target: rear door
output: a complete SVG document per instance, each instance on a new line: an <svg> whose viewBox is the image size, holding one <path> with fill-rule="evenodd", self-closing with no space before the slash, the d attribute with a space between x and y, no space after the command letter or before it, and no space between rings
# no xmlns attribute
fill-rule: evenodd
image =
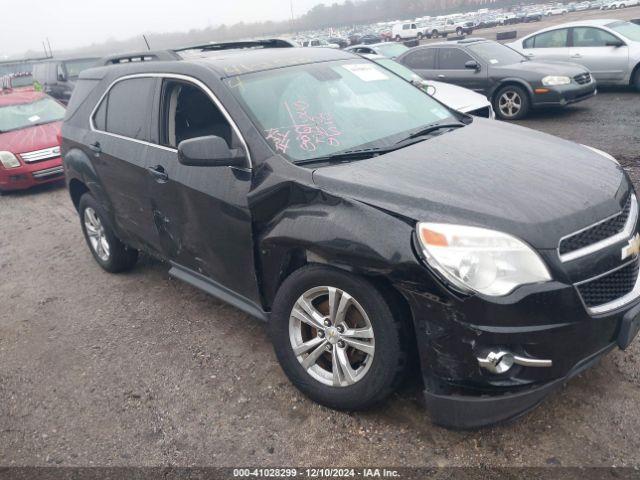
<svg viewBox="0 0 640 480"><path fill-rule="evenodd" d="M93 161L104 195L108 198L119 234L126 240L148 248L152 246L148 241L152 227L151 213L145 194L148 176L145 163L145 158L151 144L151 117L153 100L158 79L152 78L130 78L121 80L114 84L104 97L92 116L92 129L88 142Z"/></svg>
<svg viewBox="0 0 640 480"><path fill-rule="evenodd" d="M222 111L200 83L180 79L164 78L159 103L159 145L147 152L147 188L156 241L164 256L174 263L206 277L219 286L233 291L258 304L259 298L255 269L251 218L247 197L251 184L251 172L250 168L184 166L178 162L177 148L181 141L209 135L221 136L231 148L242 148L242 142Z"/></svg>
<svg viewBox="0 0 640 480"><path fill-rule="evenodd" d="M569 43L569 35L570 29L566 28L561 28L541 33L527 39L523 43L523 54L532 60L555 61L569 61L570 56Z"/></svg>
<svg viewBox="0 0 640 480"><path fill-rule="evenodd" d="M457 47L446 47L438 49L436 80L454 84L471 90L483 92L486 90L487 82L487 73L486 68L480 68L480 70L465 68L465 64L470 61L476 61L479 65L480 63L468 53L462 49Z"/></svg>
<svg viewBox="0 0 640 480"><path fill-rule="evenodd" d="M411 50L401 59L401 63L425 79L435 80L437 75L436 64L437 48L417 48Z"/></svg>
<svg viewBox="0 0 640 480"><path fill-rule="evenodd" d="M616 36L602 29L594 27L573 27L572 32L572 45L570 49L570 61L580 64L588 68L599 83L618 82L623 80L627 71L629 62L629 47ZM614 46L622 42L622 46Z"/></svg>

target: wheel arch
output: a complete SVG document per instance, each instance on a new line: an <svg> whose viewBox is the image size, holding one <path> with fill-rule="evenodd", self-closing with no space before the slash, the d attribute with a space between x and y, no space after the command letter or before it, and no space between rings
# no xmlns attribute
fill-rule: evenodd
<svg viewBox="0 0 640 480"><path fill-rule="evenodd" d="M630 86L634 86L634 79L635 81L637 75L640 75L640 62L638 62L634 68L633 68L630 76L629 83Z"/></svg>
<svg viewBox="0 0 640 480"><path fill-rule="evenodd" d="M520 79L516 78L506 78L499 81L493 88L490 95L492 102L495 101L497 93L502 89L507 86L517 86L523 88L527 93L531 102L533 95L533 90L531 86L526 82Z"/></svg>

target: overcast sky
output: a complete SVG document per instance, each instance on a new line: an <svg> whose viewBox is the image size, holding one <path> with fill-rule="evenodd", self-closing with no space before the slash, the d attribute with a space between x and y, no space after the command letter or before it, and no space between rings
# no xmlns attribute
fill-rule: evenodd
<svg viewBox="0 0 640 480"><path fill-rule="evenodd" d="M74 48L102 42L110 38L123 39L149 32L171 32L202 28L212 25L269 20L280 20L290 18L290 0L12 0L0 0L0 56L22 53L28 50L42 51L42 41L48 36L54 50ZM318 3L331 3L323 0L293 0L294 15L299 16Z"/></svg>

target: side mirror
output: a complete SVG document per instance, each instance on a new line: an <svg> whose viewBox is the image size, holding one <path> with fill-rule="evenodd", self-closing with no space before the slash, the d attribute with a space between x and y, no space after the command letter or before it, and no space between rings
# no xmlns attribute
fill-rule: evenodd
<svg viewBox="0 0 640 480"><path fill-rule="evenodd" d="M473 60L470 60L465 63L465 69L470 69L478 71L480 70L480 66L477 61Z"/></svg>
<svg viewBox="0 0 640 480"><path fill-rule="evenodd" d="M618 40L616 41L612 41L606 42L605 46L612 47L618 48L621 47L625 45L623 41Z"/></svg>
<svg viewBox="0 0 640 480"><path fill-rule="evenodd" d="M187 166L209 167L222 166L240 167L246 165L246 157L243 151L239 149L230 149L227 143L223 138L216 136L205 136L182 141L178 146L178 159L181 164Z"/></svg>
<svg viewBox="0 0 640 480"><path fill-rule="evenodd" d="M57 81L61 82L65 82L67 80L65 75L61 73L60 72L57 76Z"/></svg>

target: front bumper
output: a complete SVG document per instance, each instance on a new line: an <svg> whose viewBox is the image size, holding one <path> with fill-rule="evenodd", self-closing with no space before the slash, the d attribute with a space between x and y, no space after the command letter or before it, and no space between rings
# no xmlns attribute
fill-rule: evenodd
<svg viewBox="0 0 640 480"><path fill-rule="evenodd" d="M0 190L5 191L24 190L39 185L62 180L64 177L64 171L61 157L51 159L34 163L24 164L17 168L7 169L0 167Z"/></svg>
<svg viewBox="0 0 640 480"><path fill-rule="evenodd" d="M590 83L582 85L573 82L568 85L552 87L545 87L541 85L535 88L532 98L532 107L537 108L564 106L589 99L597 94L597 85L595 81L591 81ZM547 90L547 93L537 93L538 89Z"/></svg>
<svg viewBox="0 0 640 480"><path fill-rule="evenodd" d="M593 364L603 355L618 345L624 349L640 329L640 297L619 309L600 316L591 316L581 304L574 287L560 282L551 282L546 284L523 286L505 298L492 302L477 296L458 298L404 287L400 289L411 307L425 388L425 398L434 423L451 428L476 428L515 418L529 411L568 380ZM503 374L492 373L479 366L478 357L492 349L503 349L524 357L553 360L552 366L544 368L516 365Z"/></svg>

